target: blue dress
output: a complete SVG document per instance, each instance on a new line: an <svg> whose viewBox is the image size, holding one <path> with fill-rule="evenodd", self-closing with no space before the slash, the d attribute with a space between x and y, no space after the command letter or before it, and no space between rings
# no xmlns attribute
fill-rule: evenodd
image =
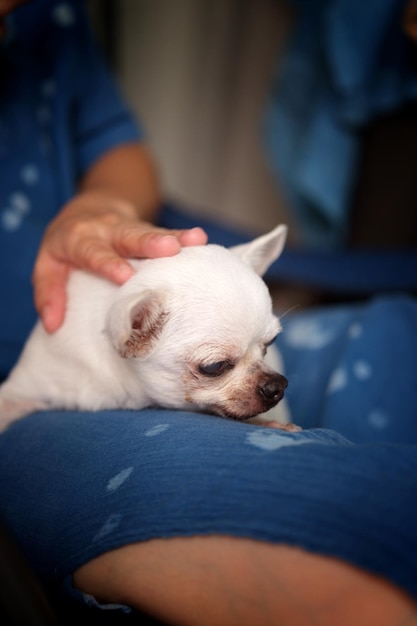
<svg viewBox="0 0 417 626"><path fill-rule="evenodd" d="M411 296L400 294L376 299L364 305L315 310L283 317L284 332L278 339L289 379L288 398L294 421L305 428L298 433L285 433L211 416L167 410L109 411L94 413L48 411L34 414L16 423L0 436L0 515L50 593L61 591L98 606L94 599L72 590L72 572L90 559L125 544L160 537L224 534L298 546L317 553L334 556L384 577L417 599L417 303ZM17 10L9 24L9 37L1 49L2 94L0 104L0 288L0 370L4 376L12 366L35 319L29 277L43 230L65 201L74 194L79 177L107 149L142 136L122 100L91 39L81 1L38 0Z"/></svg>

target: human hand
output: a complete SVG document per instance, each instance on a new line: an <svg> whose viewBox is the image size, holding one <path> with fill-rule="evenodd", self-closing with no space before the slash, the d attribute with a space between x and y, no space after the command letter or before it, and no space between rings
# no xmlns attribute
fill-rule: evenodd
<svg viewBox="0 0 417 626"><path fill-rule="evenodd" d="M52 333L60 327L64 319L66 304L66 285L70 271L75 268L81 268L100 275L117 284L122 284L135 272L126 258L152 258L176 255L183 246L202 245L207 242L207 235L200 227L186 230L170 230L157 227L148 222L139 220L132 205L126 202L102 196L96 193L87 192L80 195L68 203L50 224L46 231L40 247L33 271L33 281L35 306L46 330Z"/></svg>

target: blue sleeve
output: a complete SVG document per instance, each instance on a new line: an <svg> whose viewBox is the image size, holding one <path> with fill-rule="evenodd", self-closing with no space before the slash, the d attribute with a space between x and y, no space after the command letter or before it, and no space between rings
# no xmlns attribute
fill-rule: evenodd
<svg viewBox="0 0 417 626"><path fill-rule="evenodd" d="M8 52L16 63L16 57L22 55L34 74L32 80L37 90L36 81L46 89L52 82L54 91L43 93L55 103L52 121L55 135L53 141L60 155L71 151L70 162L66 161L57 176L62 176L63 170L72 170L73 180L79 178L99 156L116 145L143 139L143 132L138 121L129 109L114 75L110 71L96 38L86 10L86 3L81 0L38 0L18 8L10 17L11 27L11 40ZM20 83L28 85L31 79L26 75ZM66 196L73 195L69 185Z"/></svg>
<svg viewBox="0 0 417 626"><path fill-rule="evenodd" d="M99 156L116 145L143 139L144 135L137 121L133 116L121 93L120 89L110 72L92 34L83 3L73 0L73 4L76 21L70 35L76 39L74 45L67 47L71 54L76 55L71 60L71 69L75 94L74 121L75 127L74 131L78 159L77 160L82 175Z"/></svg>
<svg viewBox="0 0 417 626"><path fill-rule="evenodd" d="M77 191L80 178L97 159L113 148L143 138L143 133L130 111L95 42L85 10L86 3L80 0L37 0L19 7L6 20L7 36L0 46L1 94L0 101L0 265L3 260L8 269L0 275L0 292L7 295L0 304L0 377L8 372L20 353L23 343L36 319L30 278L40 241L47 226L61 208Z"/></svg>

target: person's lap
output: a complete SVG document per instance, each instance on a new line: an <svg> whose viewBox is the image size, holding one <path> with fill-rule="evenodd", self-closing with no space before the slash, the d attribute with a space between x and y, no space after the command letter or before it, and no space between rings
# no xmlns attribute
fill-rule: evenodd
<svg viewBox="0 0 417 626"><path fill-rule="evenodd" d="M93 558L120 547L157 538L224 535L296 546L321 555L334 556L386 578L417 598L417 533L416 529L417 447L407 443L407 436L415 444L417 425L400 419L407 412L410 396L398 400L399 431L393 429L395 440L391 444L386 420L367 420L364 432L356 425L362 423L361 403L374 395L370 382L379 362L369 363L362 339L368 337L368 327L374 328L375 318L356 308L309 315L304 314L285 321L281 342L293 395L310 390L312 414L307 414L306 398L288 395L295 421L304 415L315 421L301 426L328 426L335 429L310 428L298 433L286 433L206 415L161 410L93 412L40 412L20 421L0 436L0 500L3 517L34 568L48 587L68 586L72 573ZM354 393L350 405L332 404L337 394L347 391L346 376L353 385L364 385ZM401 315L412 326L412 305L401 299L387 317ZM394 390L396 379L408 390L412 379L403 377L399 367L390 372ZM341 433L355 423L355 444L335 431L339 421ZM391 362L397 344L387 337L387 361ZM320 394L323 400L324 424L318 422ZM413 351L411 342L401 352L403 358ZM377 424L373 441L369 425ZM330 357L331 336L335 349Z"/></svg>
<svg viewBox="0 0 417 626"><path fill-rule="evenodd" d="M164 411L144 411L139 413L111 412L98 414L56 413L34 415L18 423L1 437L1 500L5 519L31 562L47 584L59 584L84 563L104 552L126 544L161 537L222 534L300 546L312 551L339 557L387 577L417 596L417 564L409 555L417 552L415 524L410 509L417 489L417 456L412 446L354 445L329 430L308 430L298 433L286 433L205 416Z"/></svg>

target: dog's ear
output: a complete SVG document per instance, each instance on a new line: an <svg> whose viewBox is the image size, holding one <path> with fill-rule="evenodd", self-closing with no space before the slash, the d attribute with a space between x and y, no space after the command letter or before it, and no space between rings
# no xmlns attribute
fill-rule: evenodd
<svg viewBox="0 0 417 626"><path fill-rule="evenodd" d="M167 317L167 312L164 307L164 298L160 292L149 290L145 290L139 294L131 294L114 302L108 312L106 319L105 331L121 356L127 358L146 356L150 351L158 338Z"/></svg>
<svg viewBox="0 0 417 626"><path fill-rule="evenodd" d="M287 225L281 224L268 233L259 237L248 243L229 248L233 253L238 255L244 262L251 266L254 271L260 276L264 274L272 263L279 257L284 247L287 235Z"/></svg>

